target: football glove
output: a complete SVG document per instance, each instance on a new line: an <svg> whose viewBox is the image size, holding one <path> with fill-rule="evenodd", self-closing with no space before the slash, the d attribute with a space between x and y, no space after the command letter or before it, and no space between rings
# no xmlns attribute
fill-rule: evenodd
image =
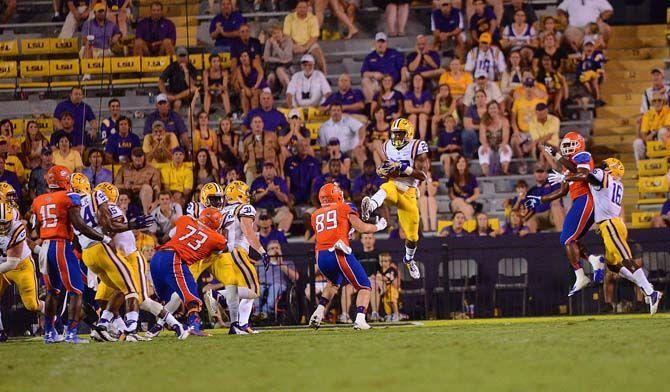
<svg viewBox="0 0 670 392"><path fill-rule="evenodd" d="M270 263L270 257L267 252L261 255L262 260L265 271L268 271Z"/></svg>
<svg viewBox="0 0 670 392"><path fill-rule="evenodd" d="M565 181L565 175L554 170L552 170L552 171L548 176L548 180L551 185L561 184L561 183Z"/></svg>
<svg viewBox="0 0 670 392"><path fill-rule="evenodd" d="M538 206L541 202L541 197L537 196L527 195L524 201L524 206L529 210L534 210L536 206Z"/></svg>
<svg viewBox="0 0 670 392"><path fill-rule="evenodd" d="M546 143L543 147L546 153L547 153L551 156L555 158L554 159L558 161L559 160L563 157L562 156L558 150L552 146L547 144Z"/></svg>
<svg viewBox="0 0 670 392"><path fill-rule="evenodd" d="M385 178L387 178L395 172L397 172L400 167L401 166L399 162L396 162L387 160L377 169L377 173L380 177Z"/></svg>
<svg viewBox="0 0 670 392"><path fill-rule="evenodd" d="M155 222L155 218L151 215L142 215L131 219L128 223L128 228L131 230L140 230L152 226Z"/></svg>
<svg viewBox="0 0 670 392"><path fill-rule="evenodd" d="M387 226L387 222L384 217L380 217L375 225L376 227L376 231L380 231L385 229Z"/></svg>

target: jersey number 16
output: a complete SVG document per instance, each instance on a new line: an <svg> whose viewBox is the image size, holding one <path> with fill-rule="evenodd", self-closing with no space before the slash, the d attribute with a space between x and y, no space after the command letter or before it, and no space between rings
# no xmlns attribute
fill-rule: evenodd
<svg viewBox="0 0 670 392"><path fill-rule="evenodd" d="M320 214L316 216L315 220L315 224L317 233L327 230L331 230L337 228L337 210L330 210Z"/></svg>
<svg viewBox="0 0 670 392"><path fill-rule="evenodd" d="M612 198L611 201L615 204L619 206L621 206L622 199L623 193L623 189L621 185L614 183L613 186Z"/></svg>

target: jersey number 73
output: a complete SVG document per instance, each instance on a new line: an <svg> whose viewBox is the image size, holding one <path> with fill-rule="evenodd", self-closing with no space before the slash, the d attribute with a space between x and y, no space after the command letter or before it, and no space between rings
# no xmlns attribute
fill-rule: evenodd
<svg viewBox="0 0 670 392"><path fill-rule="evenodd" d="M185 244L190 248L196 252L208 239L208 235L194 227L187 224L186 229L190 231L177 239L180 241L183 241L192 238Z"/></svg>

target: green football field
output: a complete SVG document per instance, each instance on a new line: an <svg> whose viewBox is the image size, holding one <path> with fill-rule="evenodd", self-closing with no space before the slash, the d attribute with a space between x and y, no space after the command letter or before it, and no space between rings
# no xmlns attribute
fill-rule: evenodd
<svg viewBox="0 0 670 392"><path fill-rule="evenodd" d="M481 391L612 391L663 390L670 379L666 372L670 363L670 314L659 314L652 318L647 315L505 319L449 321L431 321L402 326L378 326L370 331L354 331L348 328L323 328L318 331L303 329L265 331L255 336L229 336L218 330L209 338L190 338L182 343L166 333L152 342L46 346L39 340L14 340L0 346L0 391L216 391L329 391L333 390L438 391L454 390Z"/></svg>

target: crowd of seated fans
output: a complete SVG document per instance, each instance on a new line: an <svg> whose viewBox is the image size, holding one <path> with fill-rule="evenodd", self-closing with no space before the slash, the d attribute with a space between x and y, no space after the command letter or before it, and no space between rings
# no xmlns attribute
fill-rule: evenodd
<svg viewBox="0 0 670 392"><path fill-rule="evenodd" d="M566 0L560 4L558 14L540 19L526 1L436 0L423 34L416 35L413 49L405 53L392 46L393 37L405 37L410 1L373 1L386 12L386 29L376 33L360 69L360 89L352 85L352 75L341 73L335 86L330 84L322 40L325 9L330 8L345 30L344 40L359 35L356 19L357 1L299 0L281 23L272 23L256 37L235 1L222 0L208 28L213 44L203 60L210 64L202 73L188 60L193 51L176 45L176 29L159 0L150 4L149 15L130 28L130 1L66 1L67 17L56 13L56 20L64 19L61 37L81 36L81 58L119 55L118 44L132 47L124 53L142 56L173 55L159 79L154 111L144 116L144 130L133 129L134 116L124 110L118 98L106 99L110 116L99 119L78 86L53 111L54 132L47 141L33 121L24 125L24 139L12 140L12 122L0 123L8 147L3 152L5 173L14 172L16 187L36 195L45 190L39 174L55 163L86 174L93 184L114 181L137 211L155 215L157 242L162 242L184 204L196 197L202 184L242 179L250 184L257 208L284 237L291 233L292 223L301 221L315 204L319 185L336 180L354 202L374 192L382 182L373 169L384 160L383 145L388 139L391 122L404 116L416 126L416 137L429 141L433 161L440 162L419 190L423 232L437 232L439 179L446 181L454 223L452 232L461 233L456 220L476 219L483 233L487 232L476 176L470 172L469 161L478 161L484 176L535 173L540 193L544 187L539 174L555 164L540 147L545 143L557 145L564 106L570 98L568 75L599 105L603 104L599 87L605 76L603 51L608 43L611 8L606 1L586 2ZM512 223L499 232L523 233L562 226L562 205L543 206L527 224ZM658 114L642 121L641 140L668 137L657 129ZM646 101L650 111L668 110L655 86ZM510 212L518 212L518 202L510 204ZM636 154L643 155L643 147L636 142ZM284 109L275 100L284 100Z"/></svg>

